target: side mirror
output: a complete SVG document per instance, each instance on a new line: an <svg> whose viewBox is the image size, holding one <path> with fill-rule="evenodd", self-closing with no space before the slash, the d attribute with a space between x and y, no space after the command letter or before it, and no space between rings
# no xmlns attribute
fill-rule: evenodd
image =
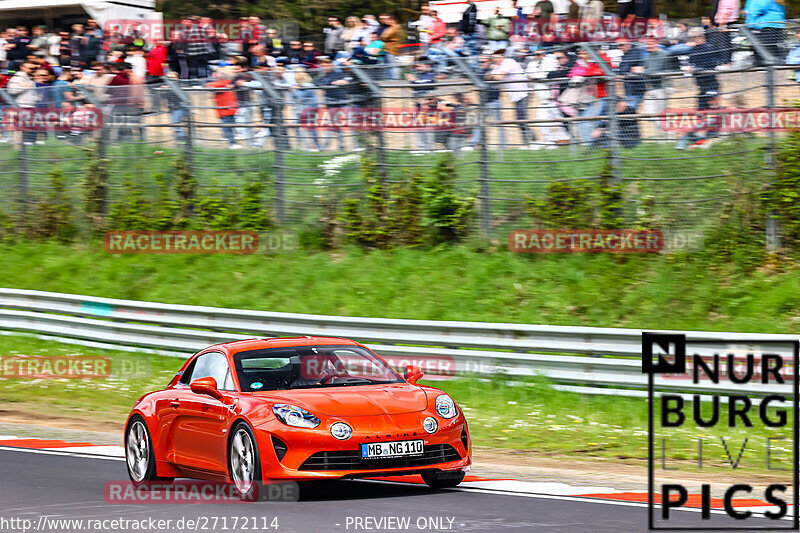
<svg viewBox="0 0 800 533"><path fill-rule="evenodd" d="M405 370L404 376L407 381L415 385L419 379L423 376L423 372L421 368L417 366L412 365L408 365Z"/></svg>
<svg viewBox="0 0 800 533"><path fill-rule="evenodd" d="M211 377L205 377L192 381L190 385L191 391L197 394L205 394L217 399L219 399L224 395L218 390L215 378Z"/></svg>

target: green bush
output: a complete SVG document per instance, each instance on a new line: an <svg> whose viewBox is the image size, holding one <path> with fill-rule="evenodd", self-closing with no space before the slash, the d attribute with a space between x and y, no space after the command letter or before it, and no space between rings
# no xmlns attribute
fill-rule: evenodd
<svg viewBox="0 0 800 533"><path fill-rule="evenodd" d="M467 235L470 219L474 213L475 199L461 196L456 192L454 184L456 173L452 154L446 154L440 158L423 184L423 201L425 217L425 224L428 230L428 236L432 243L436 244L461 241Z"/></svg>
<svg viewBox="0 0 800 533"><path fill-rule="evenodd" d="M264 231L272 228L274 224L268 212L264 206L263 197L265 176L259 176L259 179L254 180L247 183L243 186L241 199L239 205L239 212L238 216L239 224L237 229L245 230Z"/></svg>
<svg viewBox="0 0 800 533"><path fill-rule="evenodd" d="M586 229L590 228L607 229L621 228L624 223L621 213L623 198L623 185L614 183L610 168L607 164L596 179L585 179L569 181L553 181L548 185L543 199L528 199L527 208L529 216L549 229Z"/></svg>
<svg viewBox="0 0 800 533"><path fill-rule="evenodd" d="M772 184L763 195L767 209L776 210L781 226L784 244L796 247L800 242L800 132L794 131L788 135L782 143L777 155L777 166L775 178Z"/></svg>
<svg viewBox="0 0 800 533"><path fill-rule="evenodd" d="M528 199L528 214L534 219L549 229L579 229L592 227L594 215L592 203L592 196L593 190L592 183L587 180L580 180L576 181L553 181L547 186L544 200Z"/></svg>
<svg viewBox="0 0 800 533"><path fill-rule="evenodd" d="M108 221L109 229L119 231L150 230L152 222L150 206L143 196L141 184L132 174L126 174L124 179L122 196L119 201L113 202L109 210Z"/></svg>
<svg viewBox="0 0 800 533"><path fill-rule="evenodd" d="M401 181L392 185L390 191L389 210L389 230L392 235L395 244L406 246L418 246L424 242L425 234L425 228L423 222L423 210L422 177L417 174L406 173Z"/></svg>
<svg viewBox="0 0 800 533"><path fill-rule="evenodd" d="M426 207L422 177L406 172L401 180L387 186L384 181L376 176L374 162L364 157L361 164L361 176L367 185L366 198L362 200L352 198L344 200L338 220L343 229L345 241L366 248L386 249L398 246L417 246L424 242L426 235L424 212Z"/></svg>
<svg viewBox="0 0 800 533"><path fill-rule="evenodd" d="M236 206L237 200L235 196L235 192L231 188L221 187L214 181L210 186L206 187L198 197L196 202L197 208L197 213L196 218L201 228L205 230L222 230L237 229L239 220Z"/></svg>
<svg viewBox="0 0 800 533"><path fill-rule="evenodd" d="M76 235L76 229L72 213L71 203L66 190L64 173L59 169L55 169L50 174L50 187L46 195L36 203L29 224L32 237L40 239L54 238L61 242L68 242Z"/></svg>

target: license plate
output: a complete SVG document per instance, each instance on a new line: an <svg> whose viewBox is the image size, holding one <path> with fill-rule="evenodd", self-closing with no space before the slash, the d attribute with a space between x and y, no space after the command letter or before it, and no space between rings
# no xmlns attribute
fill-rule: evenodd
<svg viewBox="0 0 800 533"><path fill-rule="evenodd" d="M361 457L365 459L385 458L403 456L419 455L423 453L423 440L411 440L407 441L384 442L370 443L361 443Z"/></svg>

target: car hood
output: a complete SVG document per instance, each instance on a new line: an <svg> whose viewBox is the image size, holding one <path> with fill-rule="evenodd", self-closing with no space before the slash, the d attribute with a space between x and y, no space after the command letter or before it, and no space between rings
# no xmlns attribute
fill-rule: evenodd
<svg viewBox="0 0 800 533"><path fill-rule="evenodd" d="M305 409L313 413L331 416L366 416L399 414L423 411L427 406L428 402L426 393L418 386L404 383L400 384L347 386L309 389L296 389L289 391L272 391L268 393L253 393L271 402L292 404Z"/></svg>

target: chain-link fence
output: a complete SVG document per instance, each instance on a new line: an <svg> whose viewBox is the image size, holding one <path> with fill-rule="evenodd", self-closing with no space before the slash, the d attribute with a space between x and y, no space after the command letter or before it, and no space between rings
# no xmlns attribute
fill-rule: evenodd
<svg viewBox="0 0 800 533"><path fill-rule="evenodd" d="M771 179L778 131L724 131L719 128L670 129L663 119L667 109L714 110L722 108L769 108L790 106L799 96L794 67L783 65L783 52L756 45L748 62L730 62L725 70L702 70L702 56L687 50L685 54L668 54L654 66L604 45L581 43L531 53L526 63L493 54L469 57L429 53L425 60L377 66L328 65L314 71L280 67L264 72L220 68L214 80L159 79L147 84L110 86L99 75L57 86L3 90L5 129L0 140L2 202L6 210L23 208L50 186L50 174L57 169L67 178L68 190L79 204L81 181L93 154L108 160L110 204L119 200L125 182L145 190L156 188L151 175L162 172L169 180L178 158L183 158L201 187L236 187L256 178L267 184L268 208L283 225L315 224L327 205L363 195L366 188L359 176L362 156L375 160L378 178L392 182L409 173L427 173L444 153L453 154L459 190L477 198L476 230L502 238L508 229L535 225L535 208L553 181L595 180L605 172L624 187L623 219L627 225L638 225L645 208L661 228L703 230L735 192L730 182L736 179ZM8 118L12 111L57 108L100 111L104 120L96 131L46 127L38 131L12 131Z"/></svg>

